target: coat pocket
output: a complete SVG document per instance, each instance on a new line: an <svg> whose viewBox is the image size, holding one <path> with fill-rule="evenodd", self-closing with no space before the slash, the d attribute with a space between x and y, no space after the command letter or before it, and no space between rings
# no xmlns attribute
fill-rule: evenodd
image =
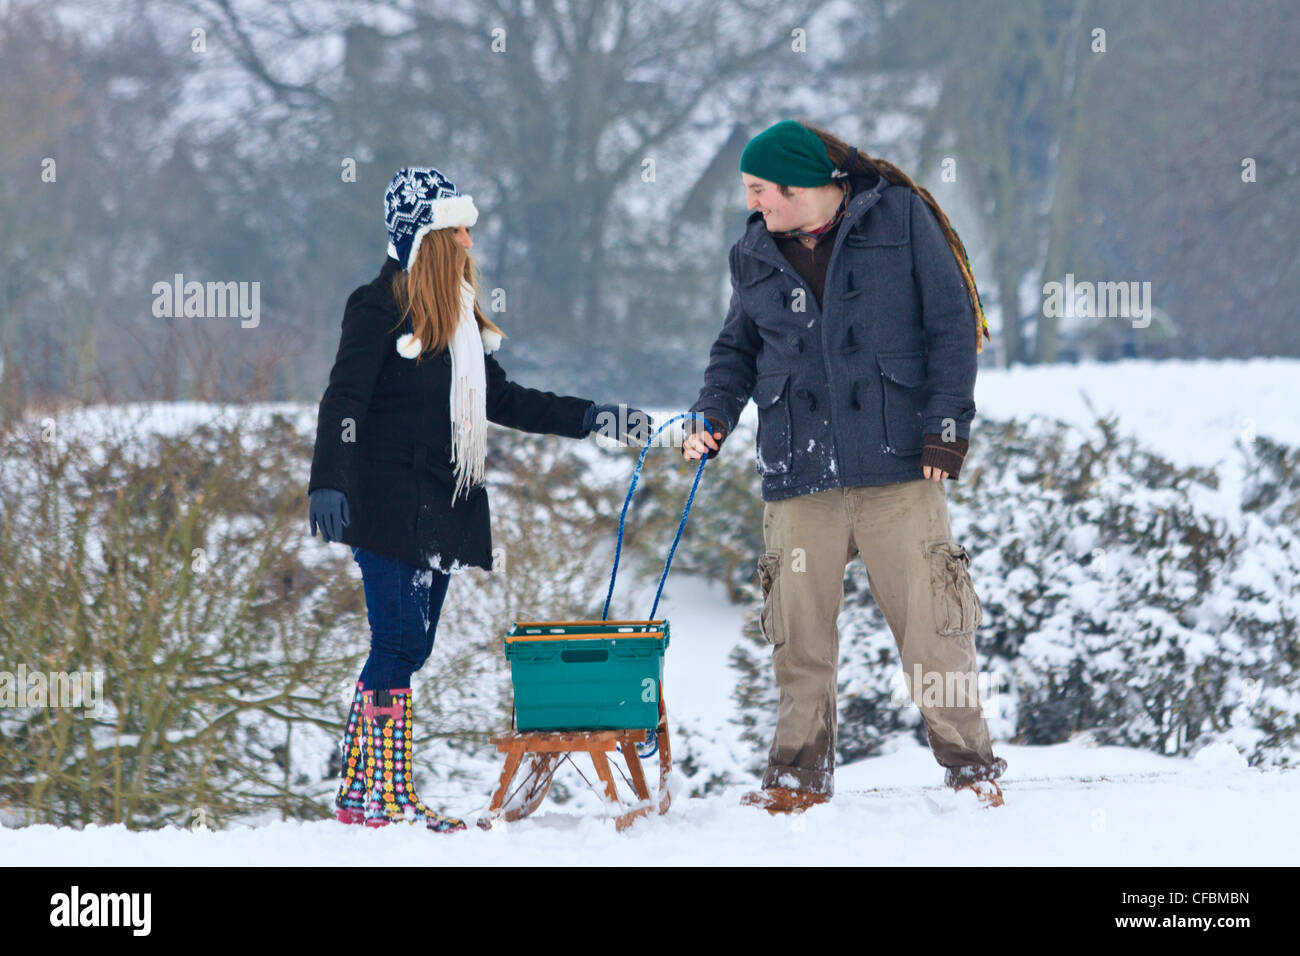
<svg viewBox="0 0 1300 956"><path fill-rule="evenodd" d="M887 450L898 456L918 455L922 451L923 438L922 431L927 379L926 355L924 351L877 354L877 362L882 380L882 411Z"/></svg>
<svg viewBox="0 0 1300 956"><path fill-rule="evenodd" d="M969 556L963 546L950 541L936 541L926 545L930 569L933 607L938 634L942 636L972 636L982 621L982 608L969 573Z"/></svg>
<svg viewBox="0 0 1300 956"><path fill-rule="evenodd" d="M790 470L792 456L791 415L787 393L789 372L779 372L760 376L756 380L753 396L758 409L757 456L757 467L760 475L784 474Z"/></svg>
<svg viewBox="0 0 1300 956"><path fill-rule="evenodd" d="M763 598L763 606L760 615L760 630L766 642L774 646L784 643L784 637L781 632L780 600L779 581L782 559L782 552L768 551L761 556L757 564L757 574Z"/></svg>

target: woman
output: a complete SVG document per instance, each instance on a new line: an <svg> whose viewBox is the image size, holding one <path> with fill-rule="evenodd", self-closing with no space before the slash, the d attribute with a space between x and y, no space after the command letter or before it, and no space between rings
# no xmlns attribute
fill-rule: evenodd
<svg viewBox="0 0 1300 956"><path fill-rule="evenodd" d="M713 429L695 428L682 447L688 461L716 453L752 395L758 407L757 469L762 478L765 550L756 567L764 601L760 624L771 651L780 697L777 724L760 790L743 797L746 804L784 813L825 801L833 794L839 628L846 564L861 553L874 597L892 633L947 786L972 790L988 806L1002 803L998 778L1007 763L994 755L978 698L974 634L983 614L968 571L969 556L951 536L944 479L956 478L968 449L978 354L988 333L963 245L932 196L892 164L865 154L812 125L785 119L758 134L744 149L739 165L751 212L744 235L731 250L732 307L715 342L694 411L704 414ZM937 680L945 692L939 699L928 691Z"/></svg>
<svg viewBox="0 0 1300 956"><path fill-rule="evenodd" d="M491 354L505 335L478 309L470 228L478 221L474 202L435 168L411 167L398 170L384 195L389 256L376 279L352 292L345 307L340 345L320 409L309 487L311 534L350 545L362 576L371 635L370 653L357 682L343 741L343 779L335 802L340 822L378 826L405 819L441 833L465 828L463 822L425 806L412 786L412 677L430 655L450 574L472 567L492 570L489 504L483 475L487 421L530 432L585 438L599 422L619 422L618 440L646 441L650 418L635 408L620 416L618 407L512 384Z"/></svg>

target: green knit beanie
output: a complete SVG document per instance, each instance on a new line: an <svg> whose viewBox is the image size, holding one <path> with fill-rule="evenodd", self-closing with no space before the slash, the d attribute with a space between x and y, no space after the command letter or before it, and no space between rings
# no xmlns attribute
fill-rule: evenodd
<svg viewBox="0 0 1300 956"><path fill-rule="evenodd" d="M824 142L811 130L794 120L784 120L769 127L752 138L743 150L740 162L740 171L781 185L797 187L817 187L831 183L835 166L828 157Z"/></svg>

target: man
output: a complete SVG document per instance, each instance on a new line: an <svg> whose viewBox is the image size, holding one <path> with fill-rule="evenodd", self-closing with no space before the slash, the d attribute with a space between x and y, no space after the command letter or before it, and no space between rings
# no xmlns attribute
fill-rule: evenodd
<svg viewBox="0 0 1300 956"><path fill-rule="evenodd" d="M893 165L866 157L824 132L788 119L763 131L746 145L740 166L750 211L744 236L729 250L732 298L694 406L717 430L695 429L682 446L688 461L717 451L751 395L758 406L757 466L762 478L765 552L757 566L764 599L760 628L770 645L780 696L777 726L760 788L742 801L775 812L799 810L831 798L837 725L836 686L844 570L861 553L874 597L896 639L904 670L948 786L972 789L986 806L1003 802L996 780L1007 764L993 755L976 688L974 632L983 615L967 569L968 555L950 536L944 478L956 478L968 446L979 336L971 284L953 251L961 245L931 199Z"/></svg>

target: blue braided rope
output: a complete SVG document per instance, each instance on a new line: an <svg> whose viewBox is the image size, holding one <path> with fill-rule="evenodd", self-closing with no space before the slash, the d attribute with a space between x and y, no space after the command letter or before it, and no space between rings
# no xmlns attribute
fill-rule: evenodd
<svg viewBox="0 0 1300 956"><path fill-rule="evenodd" d="M649 729L648 736L645 746L650 749L644 751L641 744L634 744L638 756L642 759L647 759L655 755L658 751L657 740L657 727ZM621 746L619 750L621 754Z"/></svg>
<svg viewBox="0 0 1300 956"><path fill-rule="evenodd" d="M607 619L621 554L626 514L638 482L645 457L655 438L669 425L681 418L697 418L704 422L705 427L712 433L712 427L707 418L699 413L688 412L675 416L662 424L645 444L639 456L620 516L615 558L601 620ZM659 582L649 619L654 617L672 560L684 529L704 467L710 455L706 454L701 457L699 465Z"/></svg>
<svg viewBox="0 0 1300 956"><path fill-rule="evenodd" d="M601 619L606 621L617 574L624 534L626 514L638 482L646 454L660 432L669 425L681 418L697 418L703 421L706 428L712 433L712 427L707 418L697 413L688 412L676 416L663 423L643 448L639 456L621 513L613 568ZM705 454L701 457L684 510L659 581L653 606L649 618L653 620L671 563L682 534L696 493L703 469L709 455ZM643 760L653 756L658 752L657 727L649 729L644 751L640 745L636 746L638 756ZM621 747L615 746L621 753Z"/></svg>

